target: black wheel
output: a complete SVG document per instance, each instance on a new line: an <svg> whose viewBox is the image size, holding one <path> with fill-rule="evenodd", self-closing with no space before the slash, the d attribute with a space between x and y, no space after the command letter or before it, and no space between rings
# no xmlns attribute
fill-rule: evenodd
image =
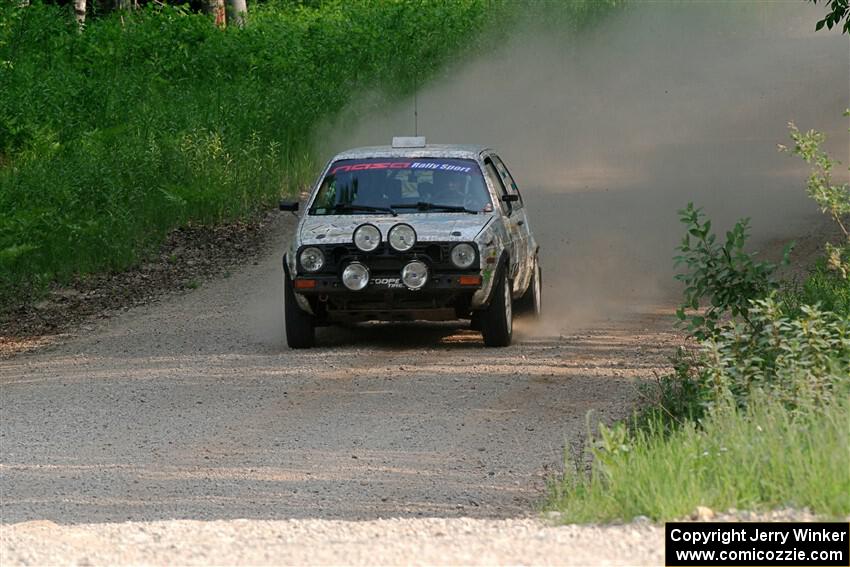
<svg viewBox="0 0 850 567"><path fill-rule="evenodd" d="M538 259L535 255L533 266L532 276L527 289L521 298L516 301L516 312L525 314L536 319L540 317L542 313L542 273Z"/></svg>
<svg viewBox="0 0 850 567"><path fill-rule="evenodd" d="M289 347L293 349L301 349L313 347L315 343L315 318L310 314L302 310L296 300L292 282L287 269L284 279L284 313L286 340Z"/></svg>
<svg viewBox="0 0 850 567"><path fill-rule="evenodd" d="M513 314L510 284L507 275L507 270L504 265L497 275L498 279L492 292L492 298L488 307L481 312L480 321L484 344L490 347L502 347L510 345L512 336L512 324Z"/></svg>

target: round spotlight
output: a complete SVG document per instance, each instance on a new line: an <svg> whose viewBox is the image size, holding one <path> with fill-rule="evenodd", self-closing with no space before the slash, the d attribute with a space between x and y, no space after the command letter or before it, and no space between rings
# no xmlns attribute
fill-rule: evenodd
<svg viewBox="0 0 850 567"><path fill-rule="evenodd" d="M376 226L369 224L363 224L354 231L353 240L356 247L363 252L371 252L379 247L381 240L381 234Z"/></svg>
<svg viewBox="0 0 850 567"><path fill-rule="evenodd" d="M359 291L363 289L368 285L369 279L369 271L366 266L358 262L352 262L345 267L342 274L342 281L345 287L353 291Z"/></svg>
<svg viewBox="0 0 850 567"><path fill-rule="evenodd" d="M302 250L300 254L300 262L302 267L309 272L317 272L323 267L325 260L323 252L319 248L313 247L307 247Z"/></svg>
<svg viewBox="0 0 850 567"><path fill-rule="evenodd" d="M476 255L473 246L467 243L461 243L454 247L451 252L451 261L457 268L464 269L468 268L474 264Z"/></svg>
<svg viewBox="0 0 850 567"><path fill-rule="evenodd" d="M428 268L422 261L415 260L408 263L402 270L401 274L402 282L411 290L418 290L425 286L428 280Z"/></svg>
<svg viewBox="0 0 850 567"><path fill-rule="evenodd" d="M400 252L406 252L413 248L416 242L416 234L414 230L410 225L404 224L397 224L391 228L388 234L388 242L393 249Z"/></svg>

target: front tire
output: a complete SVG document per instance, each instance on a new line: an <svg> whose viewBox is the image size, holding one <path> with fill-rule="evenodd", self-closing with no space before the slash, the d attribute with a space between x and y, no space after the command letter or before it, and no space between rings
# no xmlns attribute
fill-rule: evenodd
<svg viewBox="0 0 850 567"><path fill-rule="evenodd" d="M314 347L315 342L315 317L301 309L296 300L292 280L286 272L284 279L284 314L286 339L288 346L292 349L302 349Z"/></svg>
<svg viewBox="0 0 850 567"><path fill-rule="evenodd" d="M481 314L481 327L484 343L487 347L503 347L511 345L512 333L513 312L510 283L507 276L507 270L505 266L499 273L499 278L492 291L492 298L489 305Z"/></svg>

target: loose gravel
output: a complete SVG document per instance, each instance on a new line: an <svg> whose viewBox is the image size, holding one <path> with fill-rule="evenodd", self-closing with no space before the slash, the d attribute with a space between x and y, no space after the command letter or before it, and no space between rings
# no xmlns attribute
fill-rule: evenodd
<svg viewBox="0 0 850 567"><path fill-rule="evenodd" d="M549 478L561 471L564 447L584 443L588 421L621 419L637 401L637 384L667 370L667 355L681 339L671 332L671 312L659 310L592 325L589 330L537 335L530 325L519 324L517 344L505 349L483 349L479 335L456 324L372 325L322 330L316 350L290 351L282 343L280 256L292 219L284 215L273 225L268 248L232 275L74 330L64 341L0 362L0 564L17 564L522 563L660 563L658 528L646 525L610 527L547 526L535 515Z"/></svg>
<svg viewBox="0 0 850 567"><path fill-rule="evenodd" d="M163 564L194 565L226 565L241 564L264 565L431 565L448 563L459 565L610 565L663 564L663 529L656 526L569 526L553 527L532 519L497 520L428 518L424 519L394 519L362 521L302 520L161 521L148 523L90 524L60 527L48 522L31 522L4 527L0 541L4 565L35 565L60 562L71 565Z"/></svg>

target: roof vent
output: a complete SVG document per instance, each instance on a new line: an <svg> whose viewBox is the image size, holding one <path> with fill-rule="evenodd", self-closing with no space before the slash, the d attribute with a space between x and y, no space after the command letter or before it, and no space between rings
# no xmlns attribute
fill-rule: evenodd
<svg viewBox="0 0 850 567"><path fill-rule="evenodd" d="M418 148L426 146L426 137L393 137L392 144L392 148Z"/></svg>

